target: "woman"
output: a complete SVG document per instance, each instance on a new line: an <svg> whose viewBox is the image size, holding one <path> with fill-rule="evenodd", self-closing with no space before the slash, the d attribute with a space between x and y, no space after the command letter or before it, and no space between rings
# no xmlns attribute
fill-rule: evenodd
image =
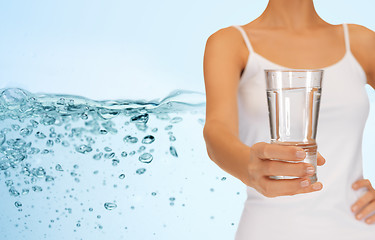
<svg viewBox="0 0 375 240"><path fill-rule="evenodd" d="M363 26L352 24L333 25L326 22L317 15L312 0L270 0L266 9L261 16L246 25L223 28L210 36L206 44L204 60L204 74L206 90L206 121L204 129L204 136L209 157L221 168L246 184L247 197L236 234L236 240L255 239L317 239L347 239L366 240L375 239L375 195L375 191L369 180L362 178L362 136L369 109L369 103L365 88L366 83L375 89L375 33ZM268 143L270 139L264 70L269 68L324 69L324 73L317 135L318 155L318 182L310 184L308 176L313 175L310 164L298 162L306 156L297 154L303 149L297 147L272 145ZM272 180L267 177L279 175L295 176L299 178L288 180ZM271 158L297 162L291 163L270 160Z"/></svg>

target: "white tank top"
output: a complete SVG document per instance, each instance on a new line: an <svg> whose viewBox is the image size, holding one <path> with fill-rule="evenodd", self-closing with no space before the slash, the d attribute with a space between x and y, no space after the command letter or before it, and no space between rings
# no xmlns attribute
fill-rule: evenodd
<svg viewBox="0 0 375 240"><path fill-rule="evenodd" d="M316 140L320 154L327 160L324 166L318 166L317 171L318 181L323 182L323 189L316 192L271 198L267 198L251 187L246 186L247 197L236 233L235 240L273 240L277 239L300 240L323 240L330 239L375 240L375 224L369 225L356 219L350 207L368 190L364 188L354 191L351 186L357 180L363 178L362 159L362 142L363 132L369 112L369 102L365 86L367 82L365 72L351 52L347 25L343 24L345 38L346 52L344 57L333 65L324 68L319 116ZM238 92L239 136L242 142L249 146L261 141L270 143L270 134L264 69L288 69L266 59L254 51L244 30L240 26L235 25L242 35L250 53L246 66L240 79Z"/></svg>

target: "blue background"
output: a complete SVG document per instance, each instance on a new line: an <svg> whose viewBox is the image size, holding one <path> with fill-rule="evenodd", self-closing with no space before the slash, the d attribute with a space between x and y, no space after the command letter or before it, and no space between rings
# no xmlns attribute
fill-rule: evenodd
<svg viewBox="0 0 375 240"><path fill-rule="evenodd" d="M253 20L261 14L267 5L266 0L234 0L230 1L208 0L174 1L170 0L156 1L125 1L115 0L97 1L93 0L87 1L67 0L46 1L37 0L33 1L0 1L0 88L9 87L21 87L31 92L40 92L74 94L96 99L147 99L162 98L175 89L185 89L204 92L203 66L203 56L206 39L214 32L221 28L236 24L245 24ZM338 24L343 22L360 24L374 30L375 26L373 15L375 2L368 0L348 1L344 0L314 1L319 15L329 23ZM364 176L375 182L375 155L373 151L375 140L375 97L374 90L367 86L369 96L371 103L371 110L366 126L363 145L364 159ZM235 219L239 217L241 206L235 206L232 215ZM230 205L233 197L216 199ZM244 196L242 191L242 198L232 204L243 203ZM239 182L232 179L229 183L239 186ZM203 161L210 161L207 156L202 156ZM202 219L202 224L206 224L208 219ZM223 236L228 236L228 229L223 229L227 232ZM215 166L210 165L207 172ZM229 236L235 229L231 228Z"/></svg>

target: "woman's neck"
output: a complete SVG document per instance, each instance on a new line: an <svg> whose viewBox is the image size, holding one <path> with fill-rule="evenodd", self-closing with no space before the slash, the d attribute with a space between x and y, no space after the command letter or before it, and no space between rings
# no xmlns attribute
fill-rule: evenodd
<svg viewBox="0 0 375 240"><path fill-rule="evenodd" d="M316 12L314 7L313 0L270 0L265 10L256 20L260 26L266 26L272 28L281 28L293 31L297 31L323 24L327 22L323 21Z"/></svg>

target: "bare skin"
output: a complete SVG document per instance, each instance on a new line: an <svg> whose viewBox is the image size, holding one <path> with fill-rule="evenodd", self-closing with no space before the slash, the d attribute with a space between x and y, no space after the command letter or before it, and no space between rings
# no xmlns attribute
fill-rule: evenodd
<svg viewBox="0 0 375 240"><path fill-rule="evenodd" d="M204 59L204 74L206 90L206 121L204 129L204 136L209 157L222 169L240 180L245 184L252 187L265 196L270 197L308 193L321 190L323 185L319 182L305 187L300 185L309 176L306 171L310 165L306 163L284 163L268 160L272 158L299 161L295 154L301 148L295 147L281 147L262 142L249 146L242 143L238 137L238 130L237 93L239 80L249 57L249 52L238 30L232 27L221 29L210 36L206 44ZM311 69L328 67L338 62L345 54L345 45L342 25L333 25L326 22L317 15L312 0L270 0L266 10L255 20L242 26L249 37L255 52L276 64L290 68ZM361 25L348 24L351 51L362 67L366 74L368 84L375 90L375 33ZM361 219L365 217L375 209L375 190L368 181L362 180L352 184L358 184L354 189L365 186L368 190L368 194L360 199L354 205L358 208L352 210L357 216L362 213ZM271 175L289 175L299 177L292 180L272 180L266 177ZM324 158L318 153L318 166L322 166L325 162ZM375 223L375 215L367 218L369 224Z"/></svg>

